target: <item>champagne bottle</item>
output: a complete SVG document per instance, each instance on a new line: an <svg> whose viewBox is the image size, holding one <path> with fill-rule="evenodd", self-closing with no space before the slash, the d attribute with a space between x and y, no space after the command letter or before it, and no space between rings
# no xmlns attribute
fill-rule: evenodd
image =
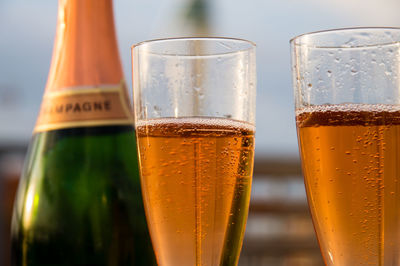
<svg viewBox="0 0 400 266"><path fill-rule="evenodd" d="M40 110L17 193L12 222L12 265L155 265L155 259L147 227L141 195L133 121L119 57L113 20L112 0L59 0L58 24L52 62Z"/></svg>

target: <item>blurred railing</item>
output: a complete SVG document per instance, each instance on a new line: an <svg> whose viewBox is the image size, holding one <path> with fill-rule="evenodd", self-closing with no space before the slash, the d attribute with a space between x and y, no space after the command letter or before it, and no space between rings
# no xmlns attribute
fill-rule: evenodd
<svg viewBox="0 0 400 266"><path fill-rule="evenodd" d="M245 237L242 251L239 266L317 266L324 265L321 257L307 205L306 197L302 175L300 162L298 158L263 158L257 157L255 163L251 202Z"/></svg>
<svg viewBox="0 0 400 266"><path fill-rule="evenodd" d="M26 151L26 145L0 145L0 265L5 266L10 266L10 234L12 211L15 194L17 188L20 175L22 170L24 158Z"/></svg>
<svg viewBox="0 0 400 266"><path fill-rule="evenodd" d="M300 165L298 158L263 158L259 156L255 162L255 168L250 209L245 238L240 260L239 266L319 266L323 264L308 211ZM10 266L9 258L10 250L10 227L13 202L26 150L26 145L0 145L0 265Z"/></svg>

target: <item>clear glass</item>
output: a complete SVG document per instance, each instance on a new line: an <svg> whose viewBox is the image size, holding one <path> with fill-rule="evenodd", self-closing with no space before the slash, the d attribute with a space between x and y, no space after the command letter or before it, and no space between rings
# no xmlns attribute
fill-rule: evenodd
<svg viewBox="0 0 400 266"><path fill-rule="evenodd" d="M298 138L303 171L309 205L320 246L326 265L400 265L400 211L400 83L399 79L400 63L400 28L354 28L317 32L299 36L291 40L293 81L294 87Z"/></svg>
<svg viewBox="0 0 400 266"><path fill-rule="evenodd" d="M256 90L255 45L248 41L238 39L218 38L179 38L144 42L132 47L135 124L137 135L143 197L152 240L159 265L237 265L247 218L253 167L254 147Z"/></svg>

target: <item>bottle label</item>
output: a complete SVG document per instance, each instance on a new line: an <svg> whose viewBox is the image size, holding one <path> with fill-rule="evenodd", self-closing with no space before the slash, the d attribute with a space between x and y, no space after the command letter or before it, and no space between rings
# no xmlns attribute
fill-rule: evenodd
<svg viewBox="0 0 400 266"><path fill-rule="evenodd" d="M44 94L37 122L33 133L59 129L92 126L121 125L133 125L133 119L132 110L129 103L128 96L125 89L124 82L119 85L111 86L87 87L81 87L67 88L55 91L47 90Z"/></svg>

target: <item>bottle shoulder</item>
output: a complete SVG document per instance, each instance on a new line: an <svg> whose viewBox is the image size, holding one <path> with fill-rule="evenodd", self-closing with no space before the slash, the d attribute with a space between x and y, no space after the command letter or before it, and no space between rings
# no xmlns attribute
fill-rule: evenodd
<svg viewBox="0 0 400 266"><path fill-rule="evenodd" d="M35 176L42 178L50 178L54 180L72 180L85 178L89 182L95 182L104 179L116 178L120 177L129 179L132 178L138 179L138 173L136 140L133 126L109 126L107 127L95 127L66 129L43 132L34 135L31 144L25 164L23 178L31 178L28 176Z"/></svg>

